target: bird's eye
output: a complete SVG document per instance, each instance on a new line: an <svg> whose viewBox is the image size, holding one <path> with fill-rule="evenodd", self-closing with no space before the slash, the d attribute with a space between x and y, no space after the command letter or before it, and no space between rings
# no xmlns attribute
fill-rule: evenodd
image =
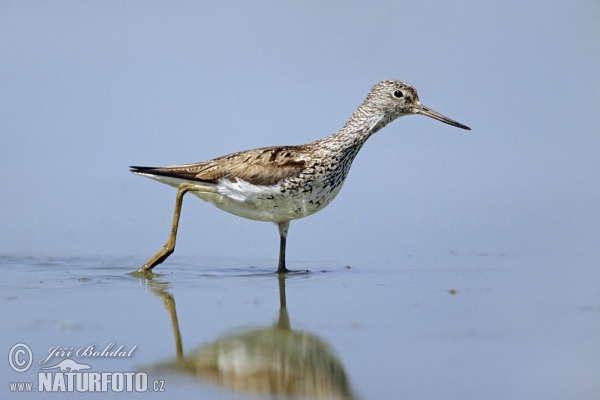
<svg viewBox="0 0 600 400"><path fill-rule="evenodd" d="M403 92L401 90L397 90L393 93L396 98L402 98L403 96Z"/></svg>

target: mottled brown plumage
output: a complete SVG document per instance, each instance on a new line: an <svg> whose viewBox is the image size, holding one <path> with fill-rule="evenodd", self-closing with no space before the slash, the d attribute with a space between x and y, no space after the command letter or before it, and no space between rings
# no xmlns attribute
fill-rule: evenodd
<svg viewBox="0 0 600 400"><path fill-rule="evenodd" d="M130 167L136 172L166 176L193 181L216 184L222 179L227 179L233 182L237 178L254 185L267 186L274 185L285 179L298 176L306 164L306 160L309 156L309 152L306 146L275 146L239 152L213 159L208 161L191 164L155 168L151 167Z"/></svg>

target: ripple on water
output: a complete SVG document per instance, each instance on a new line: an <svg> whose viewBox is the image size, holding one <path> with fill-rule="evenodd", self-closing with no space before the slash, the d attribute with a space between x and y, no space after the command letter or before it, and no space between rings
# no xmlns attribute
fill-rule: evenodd
<svg viewBox="0 0 600 400"><path fill-rule="evenodd" d="M0 260L4 279L0 283L0 287L15 289L22 288L48 290L85 287L89 289L120 285L138 284L149 278L163 281L170 284L196 285L200 282L205 283L215 280L229 279L246 281L257 280L270 280L277 274L272 260L219 259L215 258L199 260L188 258L174 258L154 269L152 274L142 277L132 274L138 267L142 258L130 256L124 257L41 257L1 255ZM348 273L344 266L331 263L321 263L317 265L305 262L294 264L295 270L286 274L286 280L311 279L324 279L333 278L341 273Z"/></svg>

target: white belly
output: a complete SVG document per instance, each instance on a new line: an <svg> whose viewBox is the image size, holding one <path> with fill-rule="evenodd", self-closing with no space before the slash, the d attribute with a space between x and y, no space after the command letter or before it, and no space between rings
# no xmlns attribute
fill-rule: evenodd
<svg viewBox="0 0 600 400"><path fill-rule="evenodd" d="M254 220L274 222L282 222L302 218L315 213L330 203L340 191L342 184L333 189L329 188L325 189L318 184L314 185L311 191L305 192L288 190L282 194L280 185L268 186L256 186L241 180L234 182L223 180L216 184L205 185L215 189L218 193L196 192L189 192L225 211L238 216ZM196 182L169 177L138 173L140 175L148 177L168 185L176 187L183 183L198 183Z"/></svg>
<svg viewBox="0 0 600 400"><path fill-rule="evenodd" d="M317 186L311 192L291 191L281 192L281 188L277 185L266 187L253 185L244 181L231 182L225 179L216 186L218 193L192 192L202 199L225 211L244 218L263 221L278 222L288 221L305 217L322 209L331 202L339 192L341 185L328 192Z"/></svg>

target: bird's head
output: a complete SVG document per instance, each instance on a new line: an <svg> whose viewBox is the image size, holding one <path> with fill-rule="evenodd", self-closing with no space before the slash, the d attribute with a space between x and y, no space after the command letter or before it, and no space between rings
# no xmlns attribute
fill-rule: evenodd
<svg viewBox="0 0 600 400"><path fill-rule="evenodd" d="M438 113L421 104L416 90L410 84L395 80L387 80L374 85L365 101L370 107L374 107L385 112L390 121L405 115L418 114L427 116L433 118L450 125L464 129L470 130L470 128Z"/></svg>

